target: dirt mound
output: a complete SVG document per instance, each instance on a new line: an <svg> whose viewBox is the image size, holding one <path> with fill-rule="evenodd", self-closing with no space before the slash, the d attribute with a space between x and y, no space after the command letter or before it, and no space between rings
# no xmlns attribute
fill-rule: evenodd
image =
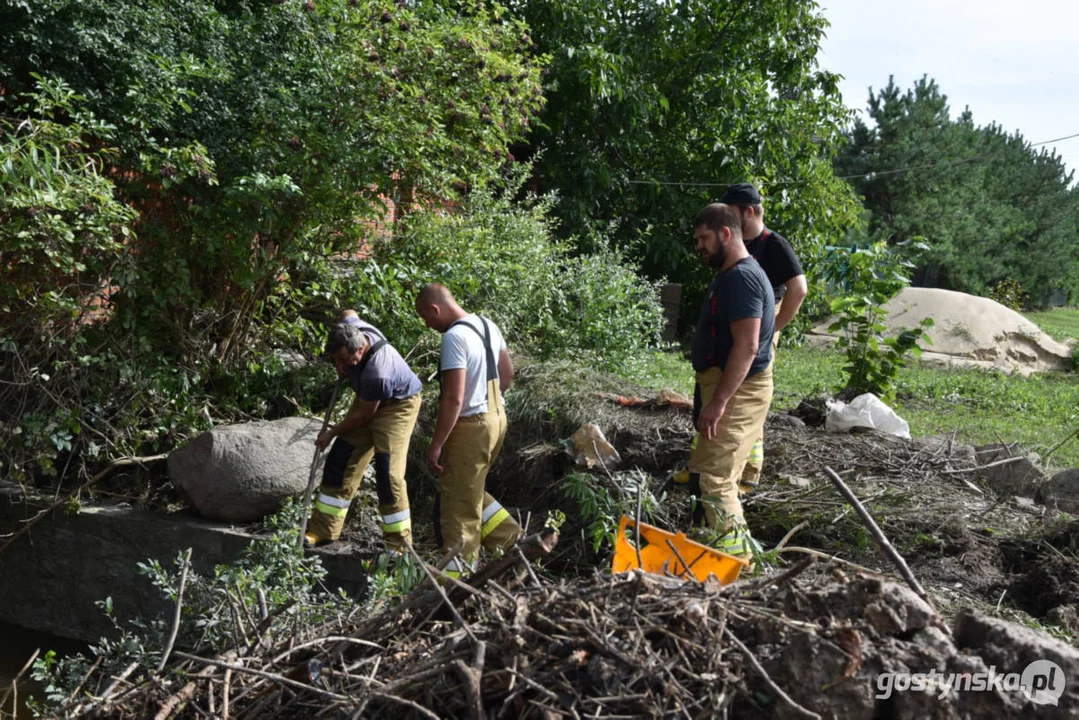
<svg viewBox="0 0 1079 720"><path fill-rule="evenodd" d="M933 344L923 353L923 361L948 363L999 370L1006 373L1017 371L1023 374L1066 368L1070 360L1071 349L1047 336L1033 323L1018 313L990 299L953 291L929 288L904 288L887 305L888 317L884 324L892 331L915 327L926 317L933 318L935 325L928 332ZM827 343L831 341L827 321L815 327L809 337L812 342Z"/></svg>

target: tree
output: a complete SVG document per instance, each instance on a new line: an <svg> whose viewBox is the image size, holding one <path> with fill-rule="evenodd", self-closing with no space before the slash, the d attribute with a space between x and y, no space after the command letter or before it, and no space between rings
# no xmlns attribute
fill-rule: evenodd
<svg viewBox="0 0 1079 720"><path fill-rule="evenodd" d="M538 187L558 194L556 209L564 236L579 236L586 248L591 234L610 234L619 246L632 246L651 276L705 279L689 243L691 219L704 204L722 194L723 184L751 180L765 191L769 223L789 232L810 265L828 238L835 237L856 221L857 205L847 186L833 178L829 158L848 116L837 90L837 76L817 67L816 54L826 23L813 1L741 3L728 0L555 0L514 0L509 7L528 23L539 51L551 55L546 85L548 103L530 140L531 149L543 149L538 165Z"/></svg>
<svg viewBox="0 0 1079 720"><path fill-rule="evenodd" d="M109 0L43 0L34 4L12 3L0 10L0 73L9 98L29 92L36 72L61 78L86 99L85 107L115 127L117 154L107 169L122 200L140 211L128 272L115 276L117 310L152 346L177 357L210 359L213 367L227 368L245 353L257 334L295 316L312 270L333 253L358 249L382 214L386 196L409 204L452 195L456 188L480 184L503 173L508 144L522 136L542 101L538 64L528 57L524 27L487 2L402 4L376 0L329 0L293 2L187 0L116 3Z"/></svg>
<svg viewBox="0 0 1079 720"><path fill-rule="evenodd" d="M925 76L903 94L891 79L885 88L869 94L868 115L873 127L858 118L849 131L850 142L839 153L834 164L838 175L851 176L852 187L865 199L869 237L901 241L924 235L931 249L915 275L915 284L951 288L983 295L1011 277L1040 303L1047 302L1050 289L1074 287L1079 276L1079 250L1074 243L1079 199L1068 187L1072 177L1056 154L1031 147L1019 133L1009 134L997 125L977 127L968 109L952 120L947 99L933 80Z"/></svg>

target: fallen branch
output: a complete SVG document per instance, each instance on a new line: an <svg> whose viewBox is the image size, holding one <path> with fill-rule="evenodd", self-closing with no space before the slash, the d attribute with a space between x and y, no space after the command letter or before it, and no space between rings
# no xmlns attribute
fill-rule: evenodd
<svg viewBox="0 0 1079 720"><path fill-rule="evenodd" d="M474 644L478 642L471 630L447 595L441 584L437 582L433 574L426 564L409 542L403 543L413 557L419 564L426 576L432 583L439 594L450 611L455 621L458 623Z"/></svg>
<svg viewBox="0 0 1079 720"><path fill-rule="evenodd" d="M1 713L9 697L14 693L15 699L13 702L13 711L17 716L17 691L17 683L25 672L32 666L40 652L40 647L34 651L30 657L18 672L12 679L2 698L0 698L0 711Z"/></svg>
<svg viewBox="0 0 1079 720"><path fill-rule="evenodd" d="M177 595L175 612L169 638L156 671L159 675L164 670L175 643L177 637L181 619L183 594L190 565L192 552L192 548L188 548L185 555Z"/></svg>
<svg viewBox="0 0 1079 720"><path fill-rule="evenodd" d="M924 602L936 613L936 609L929 596L916 578L903 558L894 547L866 509L855 495L834 470L829 467L825 467L824 472L841 493L853 507L871 533L884 554L896 565L905 581Z"/></svg>
<svg viewBox="0 0 1079 720"><path fill-rule="evenodd" d="M336 701L352 701L351 697L322 690L311 685L299 682L280 675L217 660L204 658L177 651L176 656L200 663L231 670L235 672L253 675L305 692Z"/></svg>

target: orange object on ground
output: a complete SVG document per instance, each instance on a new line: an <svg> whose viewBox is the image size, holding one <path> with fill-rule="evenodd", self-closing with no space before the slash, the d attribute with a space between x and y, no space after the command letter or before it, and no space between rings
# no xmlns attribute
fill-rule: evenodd
<svg viewBox="0 0 1079 720"><path fill-rule="evenodd" d="M668 572L677 577L685 577L688 564L688 573L701 582L713 575L723 586L737 580L741 571L750 565L749 560L730 555L687 538L684 533L671 533L645 523L640 523L640 536L642 544L639 564L637 550L627 537L627 531L635 522L623 514L620 521L612 564L612 572L619 573L640 567L648 573L661 574Z"/></svg>

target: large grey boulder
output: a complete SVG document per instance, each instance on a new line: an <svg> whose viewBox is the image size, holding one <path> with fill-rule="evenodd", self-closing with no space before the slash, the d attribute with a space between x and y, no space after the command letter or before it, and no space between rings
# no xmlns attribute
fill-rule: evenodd
<svg viewBox="0 0 1079 720"><path fill-rule="evenodd" d="M315 449L314 442L321 424L316 420L302 418L286 418L274 421L246 423L219 427L201 434L181 448L170 453L168 460L169 476L177 488L187 496L199 514L208 519L232 522L251 522L276 511L285 499L305 492Z"/></svg>

